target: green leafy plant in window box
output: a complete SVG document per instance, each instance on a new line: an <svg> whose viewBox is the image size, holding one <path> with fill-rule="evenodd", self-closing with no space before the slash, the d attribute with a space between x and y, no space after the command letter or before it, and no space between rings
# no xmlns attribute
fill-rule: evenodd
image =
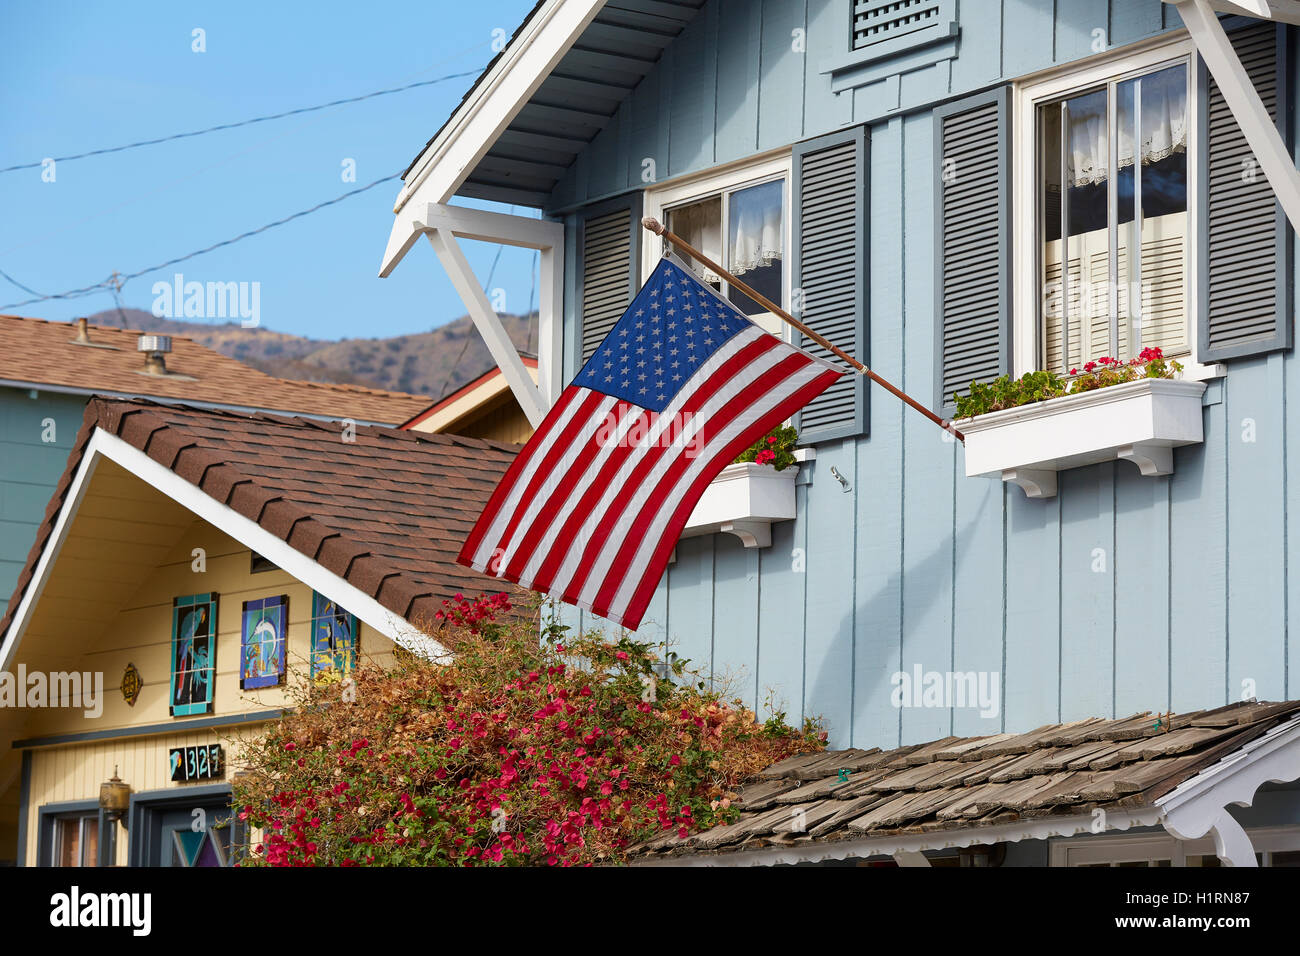
<svg viewBox="0 0 1300 956"><path fill-rule="evenodd" d="M770 465L778 472L796 463L794 452L798 436L797 430L791 426L778 426L770 431L738 456L733 463L741 463L752 462L761 465Z"/></svg>
<svg viewBox="0 0 1300 956"><path fill-rule="evenodd" d="M1072 368L1066 377L1046 370L1030 372L1015 380L1005 375L986 383L972 382L968 395L954 394L957 419L962 419L1143 379L1173 379L1183 368L1179 362L1165 359L1160 348L1150 347L1143 349L1139 356L1126 362L1106 355L1079 368Z"/></svg>

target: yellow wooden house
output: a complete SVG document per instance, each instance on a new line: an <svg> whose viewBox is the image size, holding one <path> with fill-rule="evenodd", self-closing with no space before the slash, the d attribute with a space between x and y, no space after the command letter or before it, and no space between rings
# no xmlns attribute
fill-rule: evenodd
<svg viewBox="0 0 1300 956"><path fill-rule="evenodd" d="M438 653L434 614L454 593L494 590L492 581L454 563L455 553L517 449L505 444L464 437L132 401L94 399L0 629L0 857L24 865L228 865L242 834L229 806L232 776L239 772L241 741L262 731L290 702L294 681L344 680L359 659L387 664L398 650Z"/></svg>

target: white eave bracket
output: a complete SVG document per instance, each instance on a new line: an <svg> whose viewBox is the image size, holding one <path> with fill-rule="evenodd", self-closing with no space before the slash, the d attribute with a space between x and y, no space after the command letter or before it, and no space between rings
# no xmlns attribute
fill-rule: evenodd
<svg viewBox="0 0 1300 956"><path fill-rule="evenodd" d="M399 214L393 225L380 274L387 277L422 234L427 237L526 417L536 429L561 391L562 323L558 314L563 300L563 261L564 231L562 223L437 203L427 203L411 218ZM538 250L541 282L538 306L539 380L536 386L471 268L460 245L458 239L478 240ZM408 205L406 212L417 212Z"/></svg>
<svg viewBox="0 0 1300 956"><path fill-rule="evenodd" d="M1181 784L1169 793L1155 801L1165 829L1178 840L1194 840L1213 833L1218 856L1225 866L1254 867L1258 864L1249 836L1228 810L1229 805L1250 806L1259 787L1266 783L1285 783L1300 779L1300 716L1296 716L1240 748Z"/></svg>
<svg viewBox="0 0 1300 956"><path fill-rule="evenodd" d="M1165 0L1177 9L1194 43L1274 191L1293 228L1300 229L1300 176L1287 145L1253 85L1216 15L1219 11L1290 23L1300 23L1300 0Z"/></svg>

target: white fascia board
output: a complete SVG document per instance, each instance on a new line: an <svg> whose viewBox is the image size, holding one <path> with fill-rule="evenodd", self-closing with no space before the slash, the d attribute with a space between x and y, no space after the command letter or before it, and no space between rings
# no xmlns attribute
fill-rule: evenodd
<svg viewBox="0 0 1300 956"><path fill-rule="evenodd" d="M39 601L51 569L65 541L73 517L78 510L98 461L98 456L91 453L97 431L83 455L61 507L51 534L42 552L26 590L0 646L0 671L8 671L35 604Z"/></svg>
<svg viewBox="0 0 1300 956"><path fill-rule="evenodd" d="M412 652L437 661L451 657L445 647L341 577L289 546L285 541L211 496L119 437L97 428L87 445L77 473L31 581L0 648L0 669L8 668L24 632L99 459L108 458L215 527L268 559L300 582L336 602L373 629Z"/></svg>
<svg viewBox="0 0 1300 956"><path fill-rule="evenodd" d="M891 856L978 845L1071 836L1091 831L1097 820L1090 814L1028 819L997 825L961 828L917 834L901 834L824 842L811 842L801 846L776 847L711 854L702 853L672 857L658 857L634 862L638 866L764 866L861 858L880 855ZM1160 813L1154 808L1140 808L1130 811L1106 810L1107 830L1127 831L1132 828L1158 826Z"/></svg>
<svg viewBox="0 0 1300 956"><path fill-rule="evenodd" d="M436 203L447 203L503 131L516 116L601 9L606 0L547 0L506 48L503 55L415 163L395 202L394 213L398 215L413 197Z"/></svg>

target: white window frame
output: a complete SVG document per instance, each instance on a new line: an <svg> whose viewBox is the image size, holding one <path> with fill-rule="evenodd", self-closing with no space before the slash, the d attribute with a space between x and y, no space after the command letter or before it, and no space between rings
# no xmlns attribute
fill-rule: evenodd
<svg viewBox="0 0 1300 956"><path fill-rule="evenodd" d="M1149 833L1128 835L1120 834L1053 840L1050 844L1049 866L1062 867L1102 863L1117 867L1120 863L1147 860L1169 859L1172 867L1184 867L1188 856L1216 856L1214 837L1206 837L1192 841L1181 841L1168 834ZM1263 858L1261 866L1269 866L1272 852L1300 851L1300 826L1274 826L1247 829L1247 833L1255 852Z"/></svg>
<svg viewBox="0 0 1300 956"><path fill-rule="evenodd" d="M713 168L705 172L669 180L647 189L643 196L643 216L654 218L667 225L665 211L722 193L781 179L784 183L782 215L782 308L789 312L791 295L792 207L792 155L788 148ZM647 281L662 256L662 241L642 242L641 283ZM763 312L749 317L759 326L790 341L790 327L774 314ZM721 241L727 243L727 209L723 201Z"/></svg>
<svg viewBox="0 0 1300 956"><path fill-rule="evenodd" d="M1015 84L1013 99L1012 169L1013 249L1013 376L1018 378L1028 372L1039 370L1042 339L1038 307L1041 296L1039 235L1037 229L1037 106L1098 85L1148 72L1181 60L1187 64L1189 83L1187 130L1188 149L1187 182L1188 224L1184 298L1188 331L1188 353L1176 356L1183 368L1183 380L1206 380L1227 374L1224 365L1196 363L1199 298L1197 278L1201 200L1198 99L1200 81L1196 47L1184 32L1174 40L1162 40L1124 49L1120 54L1102 54L1064 68L1040 74Z"/></svg>

